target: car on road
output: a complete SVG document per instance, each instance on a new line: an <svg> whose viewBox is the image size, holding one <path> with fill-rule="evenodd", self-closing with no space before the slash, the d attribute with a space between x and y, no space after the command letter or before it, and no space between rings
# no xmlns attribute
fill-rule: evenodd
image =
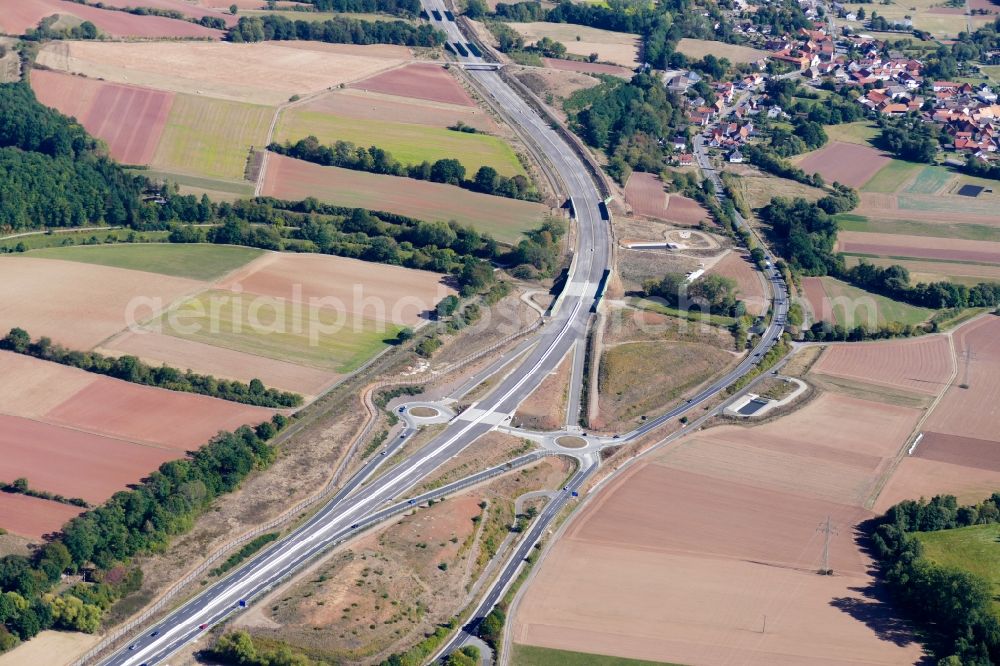
<svg viewBox="0 0 1000 666"><path fill-rule="evenodd" d="M154 637L158 636L160 632L157 630L150 633L150 637Z"/></svg>
<svg viewBox="0 0 1000 666"><path fill-rule="evenodd" d="M128 650L130 651L134 651L136 649L137 645L138 644L132 644L128 646Z"/></svg>
<svg viewBox="0 0 1000 666"><path fill-rule="evenodd" d="M387 454L387 450L382 450L380 454L382 456L386 456Z"/></svg>
<svg viewBox="0 0 1000 666"><path fill-rule="evenodd" d="M398 408L398 412L400 413L404 413L405 411L405 406L401 406Z"/></svg>
<svg viewBox="0 0 1000 666"><path fill-rule="evenodd" d="M206 629L208 625L206 624L200 624L198 628L200 630L204 630Z"/></svg>
<svg viewBox="0 0 1000 666"><path fill-rule="evenodd" d="M359 524L355 523L356 524L352 524L350 528L351 529L353 530L358 528L359 526Z"/></svg>

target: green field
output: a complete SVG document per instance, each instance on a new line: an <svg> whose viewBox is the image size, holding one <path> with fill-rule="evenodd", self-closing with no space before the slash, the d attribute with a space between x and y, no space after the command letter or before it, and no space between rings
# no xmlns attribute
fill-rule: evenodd
<svg viewBox="0 0 1000 666"><path fill-rule="evenodd" d="M360 318L329 308L311 307L276 298L209 290L180 304L152 324L164 333L211 345L340 373L350 373L390 344L386 341L394 339L402 326Z"/></svg>
<svg viewBox="0 0 1000 666"><path fill-rule="evenodd" d="M57 247L33 251L30 256L94 264L208 281L216 279L244 265L264 252L255 248L205 244L185 244L157 243L135 244L125 244Z"/></svg>
<svg viewBox="0 0 1000 666"><path fill-rule="evenodd" d="M524 645L514 644L513 648L512 663L518 666L678 666L662 662L656 662L568 651Z"/></svg>
<svg viewBox="0 0 1000 666"><path fill-rule="evenodd" d="M828 137L830 142L836 141L861 145L871 145L871 141L880 133L878 127L869 121L859 121L857 122L824 126L824 130Z"/></svg>
<svg viewBox="0 0 1000 666"><path fill-rule="evenodd" d="M911 210L940 213L944 216L954 213L972 214L996 218L998 203L997 198L992 196L982 196L975 198L947 195L904 194L897 196L899 210Z"/></svg>
<svg viewBox="0 0 1000 666"><path fill-rule="evenodd" d="M145 169L129 169L131 173L144 176L152 180L162 180L176 183L181 189L186 188L203 191L225 193L249 198L253 196L254 190L254 185L246 180L224 180L194 176L187 174L173 173L165 170Z"/></svg>
<svg viewBox="0 0 1000 666"><path fill-rule="evenodd" d="M20 244L27 250L56 247L69 246L86 243L96 243L115 242L128 241L131 237L136 242L154 242L166 240L169 231L154 231L136 232L131 229L101 229L92 231L44 232L27 236L0 238L0 249L11 251Z"/></svg>
<svg viewBox="0 0 1000 666"><path fill-rule="evenodd" d="M927 165L918 174L916 178L904 191L908 193L923 194L936 194L940 192L955 178L955 174L947 168L939 166Z"/></svg>
<svg viewBox="0 0 1000 666"><path fill-rule="evenodd" d="M376 146L390 152L395 159L406 165L448 158L458 159L467 169L467 177L471 177L481 165L491 166L504 176L525 175L524 169L511 147L500 138L488 135L457 132L442 128L411 124L349 118L322 112L293 109L281 115L275 138L278 141L296 141L310 135L316 136L322 143L327 144L340 140L349 141L362 146Z"/></svg>
<svg viewBox="0 0 1000 666"><path fill-rule="evenodd" d="M822 281L824 289L832 304L833 315L838 323L849 329L857 325L871 327L892 322L915 325L928 320L934 311L898 302L880 295L876 295L833 278L823 277ZM873 314L877 321L872 321Z"/></svg>
<svg viewBox="0 0 1000 666"><path fill-rule="evenodd" d="M913 534L922 544L925 558L939 565L965 570L989 581L994 595L993 611L1000 617L1000 603L996 600L1000 592L1000 525L981 525L929 532L918 532Z"/></svg>
<svg viewBox="0 0 1000 666"><path fill-rule="evenodd" d="M244 173L251 146L262 146L266 143L268 129L275 110L270 107L210 98L194 95L177 94L151 166L165 171L239 182L244 179Z"/></svg>
<svg viewBox="0 0 1000 666"><path fill-rule="evenodd" d="M924 165L894 159L877 172L860 190L866 192L883 193L890 194L895 193L919 171Z"/></svg>
<svg viewBox="0 0 1000 666"><path fill-rule="evenodd" d="M949 223L938 223L904 220L881 220L850 213L837 215L838 228L845 231L851 231L945 238L1000 242L1000 227L977 224Z"/></svg>

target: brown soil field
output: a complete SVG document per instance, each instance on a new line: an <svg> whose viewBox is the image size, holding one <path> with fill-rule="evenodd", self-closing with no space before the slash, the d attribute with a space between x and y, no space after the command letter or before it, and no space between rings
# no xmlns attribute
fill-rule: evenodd
<svg viewBox="0 0 1000 666"><path fill-rule="evenodd" d="M290 200L300 200L310 196L339 205L364 207L387 211L428 221L449 221L453 219L494 235L498 240L514 243L522 231L536 226L548 209L540 204L486 195L443 184L398 177L367 173L332 167L325 167L278 155L271 154L262 194Z"/></svg>
<svg viewBox="0 0 1000 666"><path fill-rule="evenodd" d="M180 457L177 451L141 445L88 433L74 428L54 426L29 419L0 415L0 478L8 482L17 478L26 478L32 489L61 494L67 497L80 497L92 504L102 503L115 492L138 480L165 462Z"/></svg>
<svg viewBox="0 0 1000 666"><path fill-rule="evenodd" d="M857 343L829 346L811 370L816 373L829 375L936 396L945 388L953 370L953 357L947 338L943 336L924 336L916 339L867 343Z"/></svg>
<svg viewBox="0 0 1000 666"><path fill-rule="evenodd" d="M929 432L924 435L919 443L914 455L921 458L981 469L1000 473L1000 442Z"/></svg>
<svg viewBox="0 0 1000 666"><path fill-rule="evenodd" d="M347 88L336 90L321 96L302 106L304 110L328 113L345 117L388 122L403 122L440 127L452 126L460 122L486 132L496 134L501 130L490 115L477 106L462 106L412 98L408 98Z"/></svg>
<svg viewBox="0 0 1000 666"><path fill-rule="evenodd" d="M0 526L12 533L38 541L46 534L57 531L67 522L84 511L82 508L27 496L0 492Z"/></svg>
<svg viewBox="0 0 1000 666"><path fill-rule="evenodd" d="M351 87L374 92L465 106L475 106L475 103L466 91L449 72L439 65L424 63L411 63L403 67L384 72L355 82Z"/></svg>
<svg viewBox="0 0 1000 666"><path fill-rule="evenodd" d="M126 332L96 350L114 356L125 354L134 355L152 364L158 365L164 363L180 369L190 369L220 378L235 379L247 382L254 378L260 379L266 386L299 393L308 399L320 394L342 376L308 367L202 343L170 335L146 331L138 333Z"/></svg>
<svg viewBox="0 0 1000 666"><path fill-rule="evenodd" d="M790 415L755 428L728 426L697 433L670 449L662 458L672 467L717 478L862 507L874 487L877 479L888 467L889 461L905 443L921 412L912 408L871 402L835 393L825 393Z"/></svg>
<svg viewBox="0 0 1000 666"><path fill-rule="evenodd" d="M819 150L809 153L795 164L809 174L819 172L828 183L836 182L858 188L868 181L877 171L890 162L890 158L871 147L840 142L833 142Z"/></svg>
<svg viewBox="0 0 1000 666"><path fill-rule="evenodd" d="M30 357L7 351L0 351L0 412L13 415L37 419L66 400L97 379L98 376L53 363L44 363Z"/></svg>
<svg viewBox="0 0 1000 666"><path fill-rule="evenodd" d="M177 451L188 451L200 447L221 430L233 430L244 424L254 425L270 419L274 411L193 394L182 393L133 384L104 377L101 377L46 414L44 421L138 442L146 443Z"/></svg>
<svg viewBox="0 0 1000 666"><path fill-rule="evenodd" d="M233 44L226 42L116 42L73 41L47 44L38 55L38 62L53 69L121 83L128 83L162 90L211 96L261 104L281 104L294 94L305 95L369 76L404 62L396 47L371 46L342 49L338 45L309 42L304 46L296 42L278 43Z"/></svg>
<svg viewBox="0 0 1000 666"><path fill-rule="evenodd" d="M748 313L755 316L763 315L768 309L768 302L761 274L750 261L748 257L733 250L707 272L732 279L736 282L739 292L738 298L744 302Z"/></svg>
<svg viewBox="0 0 1000 666"><path fill-rule="evenodd" d="M901 256L958 261L972 261L988 263L1000 263L1000 242L996 242L888 234L844 231L838 233L837 251L887 256Z"/></svg>
<svg viewBox="0 0 1000 666"><path fill-rule="evenodd" d="M626 79L631 79L634 73L628 68L619 66L599 63L582 62L573 60L550 58L541 58L546 66L557 70L578 72L588 74L604 74L616 76Z"/></svg>
<svg viewBox="0 0 1000 666"><path fill-rule="evenodd" d="M640 39L638 35L627 33L615 32L578 25L542 22L528 23L510 22L510 26L524 37L526 43L533 43L545 36L565 44L567 52L575 55L588 56L592 53L597 53L599 60L616 64L628 68L638 68L639 45Z"/></svg>
<svg viewBox="0 0 1000 666"><path fill-rule="evenodd" d="M865 597L868 561L856 550L850 529L842 528L831 542L831 564L837 575L817 577L823 542L815 527L829 515L840 525L857 522L871 515L861 509L750 486L734 481L724 482L649 462L616 480L585 508L544 561L512 620L514 642L626 657L694 664L912 664L922 650L902 628L883 636L872 626L893 620L882 605ZM867 615L871 627L851 615Z"/></svg>
<svg viewBox="0 0 1000 666"><path fill-rule="evenodd" d="M126 327L131 304L135 306L134 313L137 319L146 319L155 314L154 307L163 308L184 295L200 290L203 285L197 281L137 271L81 263L7 255L0 259L0 281L5 287L0 303L0 330L6 331L16 326L26 329L33 337L50 336L54 342L76 349L89 349Z"/></svg>
<svg viewBox="0 0 1000 666"><path fill-rule="evenodd" d="M661 220L666 212L668 196L664 189L664 185L657 175L644 172L633 172L626 183L625 194L626 200L636 214L647 215Z"/></svg>
<svg viewBox="0 0 1000 666"><path fill-rule="evenodd" d="M802 277L801 282L803 296L813 316L813 321L821 320L826 312L826 302L827 296L821 279L816 277Z"/></svg>
<svg viewBox="0 0 1000 666"><path fill-rule="evenodd" d="M1000 485L1000 472L924 458L920 456L919 445L915 455L904 457L880 494L873 508L876 513L882 513L898 502L922 497L929 498L939 494L951 494L956 496L960 504L979 502L997 490Z"/></svg>
<svg viewBox="0 0 1000 666"><path fill-rule="evenodd" d="M114 37L175 38L221 38L223 32L185 21L155 16L142 16L75 3L68 0L16 0L6 3L0 19L0 29L11 34L23 34L27 29L36 27L42 18L56 14L74 16L83 21L90 21L102 32Z"/></svg>
<svg viewBox="0 0 1000 666"><path fill-rule="evenodd" d="M565 426L567 406L568 389L573 363L573 353L569 352L554 372L550 373L527 399L519 405L514 416L514 421L518 427L537 430L553 430Z"/></svg>
<svg viewBox="0 0 1000 666"><path fill-rule="evenodd" d="M986 316L959 328L953 335L958 356L959 371L954 384L950 387L924 425L924 431L1000 442L1000 381L996 381L1000 374L1000 317ZM972 353L966 362L966 352ZM960 384L967 384L968 388L962 389Z"/></svg>
<svg viewBox="0 0 1000 666"><path fill-rule="evenodd" d="M674 194L670 194L668 198L667 210L663 217L667 221L678 225L695 226L699 225L703 221L709 221L710 218L707 211L699 204L695 201L681 195Z"/></svg>
<svg viewBox="0 0 1000 666"><path fill-rule="evenodd" d="M424 320L443 298L458 292L446 285L442 274L328 255L284 253L267 253L226 277L217 287L285 299L301 303L313 303L372 320L412 326Z"/></svg>
<svg viewBox="0 0 1000 666"><path fill-rule="evenodd" d="M126 164L148 164L152 161L173 101L173 94L135 87L95 81L90 79L43 70L35 70L31 76L31 84L40 102L77 119L89 132L107 143L112 157Z"/></svg>
<svg viewBox="0 0 1000 666"><path fill-rule="evenodd" d="M101 0L104 6L118 8L128 8L137 6L178 12L190 18L199 19L206 17L222 18L228 27L236 24L239 17L226 11L221 11L217 9L211 9L201 8L191 2L183 0ZM257 5L262 4L256 0L252 1ZM216 3L220 8L222 3Z"/></svg>

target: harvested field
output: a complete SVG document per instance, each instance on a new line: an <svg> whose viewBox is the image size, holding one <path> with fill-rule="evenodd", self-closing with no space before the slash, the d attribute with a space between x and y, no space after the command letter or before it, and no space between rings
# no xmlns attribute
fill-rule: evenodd
<svg viewBox="0 0 1000 666"><path fill-rule="evenodd" d="M374 92L464 106L475 106L475 103L466 91L450 73L440 65L425 63L413 63L385 72L355 82L350 87Z"/></svg>
<svg viewBox="0 0 1000 666"><path fill-rule="evenodd" d="M47 412L61 404L95 380L97 376L89 373L76 371L68 367L52 363L44 363L28 356L6 351L0 351L0 409L1 413L36 419L43 417Z"/></svg>
<svg viewBox="0 0 1000 666"><path fill-rule="evenodd" d="M747 164L726 164L724 168L727 172L735 173L741 177L737 180L738 193L747 204L755 210L767 205L773 197L780 196L788 198L801 197L813 203L826 194L824 190L786 179L776 177L765 173Z"/></svg>
<svg viewBox="0 0 1000 666"><path fill-rule="evenodd" d="M729 278L735 281L739 292L737 297L744 302L748 313L755 316L763 315L769 306L762 275L750 261L748 257L733 250L707 272Z"/></svg>
<svg viewBox="0 0 1000 666"><path fill-rule="evenodd" d="M960 504L979 502L994 493L1000 483L1000 473L992 470L955 464L921 457L919 445L915 455L904 457L878 497L873 509L877 513L884 513L888 508L901 501L916 499L922 497L929 498L939 494L952 494L956 496Z"/></svg>
<svg viewBox="0 0 1000 666"><path fill-rule="evenodd" d="M5 331L16 326L26 329L33 337L48 336L55 342L76 349L89 349L128 326L130 314L138 321L153 314L177 299L202 288L202 283L186 279L109 267L23 256L7 255L0 259L0 281L5 287L0 309L0 330Z"/></svg>
<svg viewBox="0 0 1000 666"><path fill-rule="evenodd" d="M955 381L924 425L924 431L1000 442L1000 382L996 381L1000 373L1000 318L993 316L985 316L958 329L953 335L958 355L959 371ZM960 388L963 383L969 388Z"/></svg>
<svg viewBox="0 0 1000 666"><path fill-rule="evenodd" d="M55 15L76 17L81 21L90 21L103 33L115 37L220 39L223 31L211 29L186 21L155 16L140 16L118 11L102 9L65 0L14 0L6 3L0 21L0 28L3 32L20 35L30 28L35 28L44 17Z"/></svg>
<svg viewBox="0 0 1000 666"><path fill-rule="evenodd" d="M133 384L105 377L100 377L45 415L44 420L49 422L182 452L198 448L221 430L233 430L244 424L256 425L271 418L273 410L250 406L198 395L171 391Z"/></svg>
<svg viewBox="0 0 1000 666"><path fill-rule="evenodd" d="M395 123L401 122L436 127L449 127L461 122L485 132L498 133L501 129L489 114L476 106L463 106L351 89L339 89L316 98L302 106L303 110L337 115L343 117Z"/></svg>
<svg viewBox="0 0 1000 666"><path fill-rule="evenodd" d="M599 80L584 73L556 69L522 68L513 69L517 78L542 99L551 94L555 103L549 107L557 114L561 114L561 106L558 102L567 98L577 91L593 87L599 84Z"/></svg>
<svg viewBox="0 0 1000 666"><path fill-rule="evenodd" d="M236 181L242 181L251 147L263 148L267 141L267 134L274 112L273 108L198 96L181 94L175 97L159 146L152 161L154 167L165 170Z"/></svg>
<svg viewBox="0 0 1000 666"><path fill-rule="evenodd" d="M41 540L44 535L58 531L66 522L83 512L83 508L27 496L0 492L0 527L12 533L34 540Z"/></svg>
<svg viewBox="0 0 1000 666"><path fill-rule="evenodd" d="M633 75L633 71L625 67L613 65L552 58L542 58L542 60L547 67L559 70L577 72L587 74L603 74L615 76L626 79L630 79Z"/></svg>
<svg viewBox="0 0 1000 666"><path fill-rule="evenodd" d="M326 371L167 335L142 331L125 333L96 350L112 356L131 354L155 366L164 363L183 370L190 369L219 378L232 379L248 382L255 378L260 379L266 386L299 393L307 399L317 396L342 376Z"/></svg>
<svg viewBox="0 0 1000 666"><path fill-rule="evenodd" d="M129 442L93 434L69 427L60 427L24 418L0 415L0 479L7 480L26 477L30 488L83 499L92 504L102 503L114 493L168 461L179 457L178 451L150 446L140 446Z"/></svg>
<svg viewBox="0 0 1000 666"><path fill-rule="evenodd" d="M77 658L84 653L100 640L100 636L66 631L47 630L40 633L28 642L22 643L16 648L0 656L0 666L21 666L25 664L44 664L48 666L69 666L76 662Z"/></svg>
<svg viewBox="0 0 1000 666"><path fill-rule="evenodd" d="M219 282L217 288L280 298L299 303L313 303L358 317L413 327L426 319L442 298L458 292L445 284L445 277L438 273L374 263L343 257L314 254L269 253Z"/></svg>
<svg viewBox="0 0 1000 666"><path fill-rule="evenodd" d="M549 209L540 204L490 196L443 184L322 166L277 155L271 155L262 194L290 200L299 200L312 196L333 204L382 210L428 221L457 221L494 236L500 242L515 244L524 232L537 226Z"/></svg>
<svg viewBox="0 0 1000 666"><path fill-rule="evenodd" d="M888 258L854 257L847 255L845 265L849 268L863 261L877 266L886 267L892 265L900 265L908 270L911 284L945 281L965 285L970 287L982 282L1000 282L1000 265L987 265L976 263L952 262L938 262L933 260Z"/></svg>
<svg viewBox="0 0 1000 666"><path fill-rule="evenodd" d="M182 93L201 94L248 103L274 105L286 102L292 94L306 95L369 76L409 60L408 50L399 47L338 45L309 42L234 44L226 42L117 42L73 41L48 43L39 53L38 62L53 69L121 83L126 83ZM121 16L132 16L121 12L113 12ZM134 17L146 21L153 17Z"/></svg>
<svg viewBox="0 0 1000 666"><path fill-rule="evenodd" d="M199 280L210 280L219 278L244 265L262 254L263 250L248 247L207 244L187 244L153 243L143 244L127 243L112 245L85 245L42 249L32 252L31 257L88 263Z"/></svg>
<svg viewBox="0 0 1000 666"><path fill-rule="evenodd" d="M275 131L275 140L294 142L311 135L317 137L321 143L329 144L339 140L349 141L361 146L376 146L387 151L400 162L406 165L420 164L424 161L434 162L441 159L457 159L465 166L469 178L483 165L494 167L501 175L512 176L525 173L524 169L510 145L497 136L459 132L432 126L341 117L331 114L292 108L281 115Z"/></svg>
<svg viewBox="0 0 1000 666"><path fill-rule="evenodd" d="M796 161L796 165L807 173L820 173L827 183L838 182L856 188L861 187L883 167L890 162L890 158L871 147L849 143L833 142L826 146L808 154L802 159Z"/></svg>
<svg viewBox="0 0 1000 666"><path fill-rule="evenodd" d="M184 0L101 0L104 7L127 8L139 6L154 9L179 12L185 16L195 19L201 19L207 17L219 18L225 21L227 26L234 26L239 18L227 11L223 12L219 9L209 9L203 8ZM221 7L222 3L216 3Z"/></svg>
<svg viewBox="0 0 1000 666"><path fill-rule="evenodd" d="M813 372L936 396L945 389L954 369L951 349L946 336L925 336L917 339L868 343L857 343L829 346L813 367Z"/></svg>
<svg viewBox="0 0 1000 666"><path fill-rule="evenodd" d="M107 143L111 156L124 164L145 165L152 161L173 102L173 94L130 86L102 82L45 70L34 70L30 78L31 84L40 102L76 119L93 135Z"/></svg>
<svg viewBox="0 0 1000 666"><path fill-rule="evenodd" d="M749 63L767 57L767 52L744 46L712 40L682 38L677 44L676 50L692 59L700 59L709 54L719 58L726 58L732 63Z"/></svg>
<svg viewBox="0 0 1000 666"><path fill-rule="evenodd" d="M843 252L891 257L909 257L962 262L976 262L1000 264L1000 242L924 237L912 237L889 234L843 231L838 234L837 250Z"/></svg>
<svg viewBox="0 0 1000 666"><path fill-rule="evenodd" d="M522 35L527 43L533 43L546 36L565 45L568 52L575 55L588 56L592 53L598 53L598 60L615 64L631 69L639 67L639 36L634 34L610 31L578 25L546 22L524 23L511 22L508 25Z"/></svg>
<svg viewBox="0 0 1000 666"><path fill-rule="evenodd" d="M352 372L394 341L402 326L379 320L370 319L313 303L301 304L274 297L209 290L173 306L170 312L147 324L148 329L193 341L290 363L298 364L341 374Z"/></svg>
<svg viewBox="0 0 1000 666"><path fill-rule="evenodd" d="M853 618L850 609L865 613L873 623L893 621L886 608L863 594L872 581L866 572L868 561L855 549L850 529L841 529L831 544L831 563L837 574L832 577L815 576L821 563L822 537L814 528L829 515L840 525L853 524L871 515L861 509L710 478L672 469L662 462L642 465L614 482L578 516L539 569L512 621L513 640L519 643L678 663L802 664L911 664L922 650L903 630L888 640L869 625ZM767 615L767 629L761 634L762 615Z"/></svg>

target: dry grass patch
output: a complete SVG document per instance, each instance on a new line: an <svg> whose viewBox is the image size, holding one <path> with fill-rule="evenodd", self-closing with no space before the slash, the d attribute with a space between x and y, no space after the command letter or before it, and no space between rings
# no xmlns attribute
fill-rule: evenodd
<svg viewBox="0 0 1000 666"><path fill-rule="evenodd" d="M520 404L514 416L514 420L518 427L537 430L552 430L565 426L569 386L573 362L573 353L570 351L555 370L544 378L537 388L525 401Z"/></svg>
<svg viewBox="0 0 1000 666"><path fill-rule="evenodd" d="M592 53L597 53L600 61L609 62L632 69L638 67L639 46L640 40L639 35L611 31L571 24L539 22L531 23L522 23L510 22L510 26L524 37L526 43L532 43L544 37L563 43L570 54L588 56Z"/></svg>
<svg viewBox="0 0 1000 666"><path fill-rule="evenodd" d="M766 52L748 47L711 40L707 40L687 38L682 38L677 44L677 51L692 59L700 59L710 54L718 58L726 58L733 63L747 63L756 61L767 56Z"/></svg>

